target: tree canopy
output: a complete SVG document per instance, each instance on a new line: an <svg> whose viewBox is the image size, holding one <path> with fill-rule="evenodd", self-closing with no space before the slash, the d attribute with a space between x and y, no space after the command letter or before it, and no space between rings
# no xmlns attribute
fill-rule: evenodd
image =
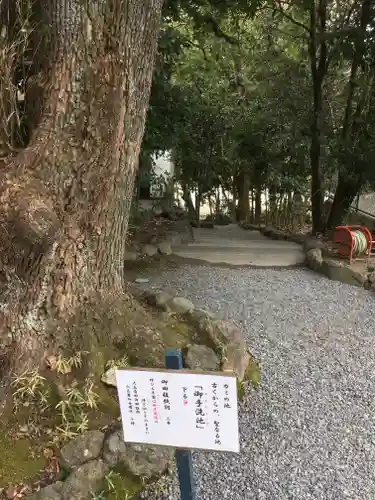
<svg viewBox="0 0 375 500"><path fill-rule="evenodd" d="M198 204L211 198L220 187L232 195L232 214L236 205L243 218L255 217L248 204L249 193L259 200L259 190L270 200L273 192L281 204L287 197L291 205L295 195L302 195L308 209L312 211L314 232L338 224L358 193L372 186L373 101L374 56L373 17L374 6L372 1L331 2L317 1L281 2L272 0L261 2L170 2L165 9L163 36L159 46L160 71L155 73L147 124L144 149L172 149L176 166L176 174L183 188L185 201L191 208L191 195L196 196ZM322 210L324 198L327 194L336 196L330 216L326 219Z"/></svg>

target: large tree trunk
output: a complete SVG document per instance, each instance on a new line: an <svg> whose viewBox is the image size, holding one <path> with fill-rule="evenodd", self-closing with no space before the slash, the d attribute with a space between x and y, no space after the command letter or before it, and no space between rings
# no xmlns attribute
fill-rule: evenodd
<svg viewBox="0 0 375 500"><path fill-rule="evenodd" d="M101 2L74 0L65 0L65 5L56 0L33 2L34 22L50 27L47 38L39 47L39 61L47 61L39 69L38 79L43 106L38 110L33 109L33 120L37 127L33 130L27 148L8 160L1 177L0 234L2 278L2 293L0 341L4 346L10 339L19 349L21 360L30 357L37 361L52 342L60 346L59 330L50 325L62 319L67 321L94 299L121 296L123 292L123 261L129 212L149 96L162 4L162 0L105 0ZM25 101L29 112L34 104L31 83ZM10 28L8 44L14 43L14 34ZM8 0L10 8L15 0ZM43 52L49 46L49 53Z"/></svg>
<svg viewBox="0 0 375 500"><path fill-rule="evenodd" d="M330 212L327 223L327 229L332 229L338 225L341 225L346 214L348 210L352 204L360 189L360 185L355 182L349 180L340 174L337 186L333 203Z"/></svg>

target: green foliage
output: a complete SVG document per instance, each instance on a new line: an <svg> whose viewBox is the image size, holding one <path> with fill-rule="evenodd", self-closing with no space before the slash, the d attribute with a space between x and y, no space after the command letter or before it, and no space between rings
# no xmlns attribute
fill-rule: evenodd
<svg viewBox="0 0 375 500"><path fill-rule="evenodd" d="M301 0L296 2L213 0L170 0L164 6L164 27L159 47L159 56L152 91L142 156L149 159L151 154L167 150L173 151L176 179L183 188L185 202L194 210L205 200L211 202L220 187L239 199L244 176L249 179L251 188L256 191L274 191L279 207L286 193L301 194L308 199L311 174L310 157L314 85L312 77L313 56L319 59L322 42L327 50L327 59L322 78L322 104L319 118L320 166L323 190L333 190L338 175L359 186L372 185L375 181L372 167L374 146L374 75L375 41L373 33L375 7L371 4L368 14L362 10L367 2L343 1L327 4L327 24L324 33L312 43L315 28L311 25L311 11L315 4ZM151 170L148 162L146 177ZM320 13L316 10L315 15L318 21ZM232 211L229 200L224 201Z"/></svg>

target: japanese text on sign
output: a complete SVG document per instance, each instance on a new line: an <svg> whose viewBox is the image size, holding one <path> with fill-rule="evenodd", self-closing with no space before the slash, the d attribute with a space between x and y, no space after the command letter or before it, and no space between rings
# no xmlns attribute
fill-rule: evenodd
<svg viewBox="0 0 375 500"><path fill-rule="evenodd" d="M125 441L129 442L171 446L177 448L201 449L238 452L239 448L237 405L237 389L235 377L208 373L202 374L179 371L118 370L116 373Z"/></svg>

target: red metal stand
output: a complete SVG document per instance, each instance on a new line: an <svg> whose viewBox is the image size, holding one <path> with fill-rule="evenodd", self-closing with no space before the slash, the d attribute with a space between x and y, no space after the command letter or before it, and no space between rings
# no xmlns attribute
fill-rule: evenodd
<svg viewBox="0 0 375 500"><path fill-rule="evenodd" d="M373 244L372 236L370 232L366 227L358 226L337 226L333 235L333 242L335 246L337 245L339 255L344 258L348 258L350 264L355 260L367 260L371 257L372 242ZM366 239L367 243L367 249L364 257L357 257L353 258L354 242L354 238L351 231L361 231L364 235Z"/></svg>

